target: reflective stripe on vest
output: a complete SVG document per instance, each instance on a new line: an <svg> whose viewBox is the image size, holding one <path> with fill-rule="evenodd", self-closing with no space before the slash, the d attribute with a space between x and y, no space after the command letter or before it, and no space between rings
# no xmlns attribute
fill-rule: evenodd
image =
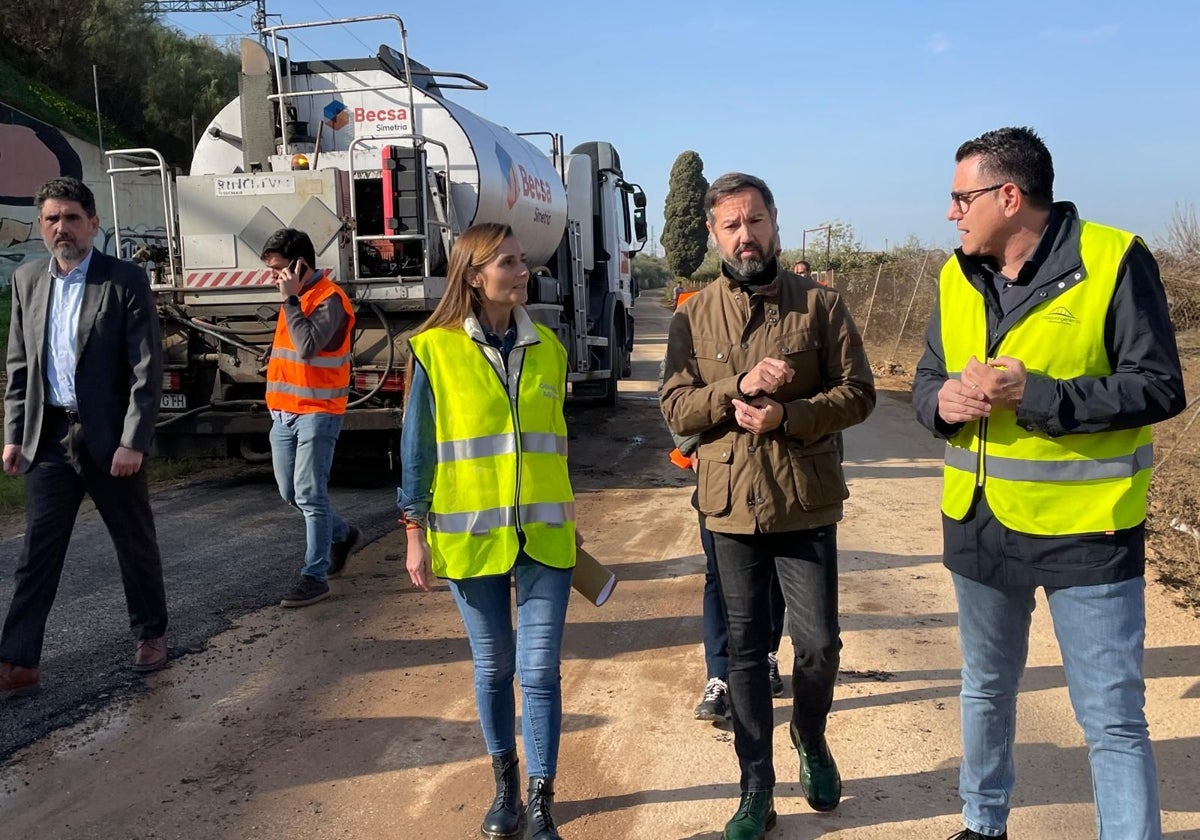
<svg viewBox="0 0 1200 840"><path fill-rule="evenodd" d="M280 310L267 373L266 399L268 408L298 414L317 413L344 414L348 400L352 356L351 349L354 321L353 308L346 294L326 272L299 296L301 310L307 318L322 303L331 297L337 297L347 317L344 335L338 347L331 350L322 349L315 356L305 359L296 349L287 326L285 314Z"/></svg>
<svg viewBox="0 0 1200 840"><path fill-rule="evenodd" d="M1018 426L1015 412L995 409L989 417L966 424L946 444L942 511L958 521L968 515L977 488L981 488L998 520L1012 530L1035 535L1066 535L1104 532L1133 527L1144 520L1153 456L1150 427L1108 432L1053 437ZM1066 381L1081 376L1107 376L1113 373L1103 335L1120 266L1135 237L1117 229L1080 221L1081 272L1068 281L1070 287L1033 307L1004 335L991 357L1008 356L1021 360L1030 374ZM939 301L943 347L948 375L957 379L971 357L988 360L987 317L983 296L966 280L957 257L950 257L941 273Z"/></svg>
<svg viewBox="0 0 1200 840"><path fill-rule="evenodd" d="M575 513L566 460L566 427L562 412L566 377L566 352L550 330L537 326L539 341L514 352L509 361L520 364L520 373L511 389L500 377L471 337L461 330L437 328L413 336L409 346L428 377L434 398L437 459L428 527L433 573L440 577L458 579L507 573L516 561L522 533L525 553L545 565L564 569L575 565Z"/></svg>
<svg viewBox="0 0 1200 840"><path fill-rule="evenodd" d="M487 510L453 514L430 512L428 519L429 530L445 534L483 534L494 529L515 526L517 521L513 507L505 507ZM539 523L555 527L561 527L575 519L574 503L537 503L520 506L520 520L524 525Z"/></svg>
<svg viewBox="0 0 1200 840"><path fill-rule="evenodd" d="M1153 448L1150 443L1139 447L1133 454L1099 459L1047 461L1022 460L987 454L984 473L988 478L1012 481L1089 481L1113 478L1131 478L1142 470L1153 467ZM978 455L974 451L947 444L945 454L945 465L974 475L978 465Z"/></svg>
<svg viewBox="0 0 1200 840"><path fill-rule="evenodd" d="M318 356L307 359L303 358L298 352L290 348L274 347L272 351L272 356L308 366L322 368L338 368L352 360L350 354L322 356Z"/></svg>
<svg viewBox="0 0 1200 840"><path fill-rule="evenodd" d="M516 450L516 440L512 434L500 434L438 443L437 454L439 461L449 461L488 457L504 454L513 454ZM523 432L521 436L521 450L527 453L546 453L567 456L567 437L551 434Z"/></svg>

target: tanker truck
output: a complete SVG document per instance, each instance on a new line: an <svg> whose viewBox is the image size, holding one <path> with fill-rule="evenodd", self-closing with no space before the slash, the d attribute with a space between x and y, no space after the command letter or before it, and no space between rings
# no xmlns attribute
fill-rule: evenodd
<svg viewBox="0 0 1200 840"><path fill-rule="evenodd" d="M560 133L516 134L447 99L446 91L486 90L486 85L467 74L432 70L409 56L405 25L396 14L267 27L259 40L242 39L239 95L219 112L198 138L188 174L172 177L165 159L153 148L108 151L119 252L145 263L160 316L166 364L156 448L161 455L269 459L265 371L281 299L259 257L265 240L280 227L296 227L312 237L319 269L329 269L355 305L351 391L338 448L340 457L394 460L400 430L408 338L436 305L444 290L448 255L457 235L475 222L510 224L525 250L530 271L528 310L554 331L568 352L571 394L615 406L620 378L628 375L634 334L631 258L647 240L643 189L625 178L616 148L603 141L583 143L566 152ZM289 32L382 21L399 29L399 50L385 44L371 58L291 60ZM159 236L122 241L117 178L161 178L164 227ZM548 155L528 138L549 142Z"/></svg>

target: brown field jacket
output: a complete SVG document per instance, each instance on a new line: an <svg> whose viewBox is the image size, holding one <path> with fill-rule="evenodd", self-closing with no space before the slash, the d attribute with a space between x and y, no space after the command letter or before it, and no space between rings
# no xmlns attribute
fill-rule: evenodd
<svg viewBox="0 0 1200 840"><path fill-rule="evenodd" d="M698 507L711 531L740 534L802 530L832 524L843 518L842 502L848 495L838 452L837 432L863 421L875 407L875 386L860 334L839 292L787 271L780 271L774 283L750 297L734 282L722 274L674 314L669 330L661 402L669 428L678 435L698 435ZM786 423L766 435L753 435L735 424L732 400L738 397L739 379L767 355L788 360L796 376L771 397L786 407Z"/></svg>

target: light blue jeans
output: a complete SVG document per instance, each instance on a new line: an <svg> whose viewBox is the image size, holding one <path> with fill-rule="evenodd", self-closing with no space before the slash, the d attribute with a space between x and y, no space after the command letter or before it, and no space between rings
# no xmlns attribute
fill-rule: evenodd
<svg viewBox="0 0 1200 840"><path fill-rule="evenodd" d="M488 753L497 757L515 749L515 723L514 674L519 676L523 699L522 726L527 772L530 777L555 777L562 721L560 658L567 605L571 588L572 570L548 567L529 558L522 553L510 574L449 581L469 638L473 659L476 702ZM517 626L515 636L512 625L511 582L515 577Z"/></svg>
<svg viewBox="0 0 1200 840"><path fill-rule="evenodd" d="M288 416L286 421L274 419L270 434L273 468L280 494L285 502L297 509L304 515L306 526L306 551L301 574L325 582L330 562L331 542L345 540L349 533L349 526L331 505L328 495L328 479L338 436L342 423L342 415L312 413Z"/></svg>
<svg viewBox="0 0 1200 840"><path fill-rule="evenodd" d="M1145 686L1142 671L1145 631L1144 577L1118 583L1045 589L1062 658L1071 703L1087 743L1097 815L1097 830L1100 840L1158 840L1162 837L1156 770L1144 712ZM960 784L965 827L989 837L1005 830L1015 778L1013 754L1018 684L1026 662L1030 623L1035 604L1034 587L995 588L953 573L958 606L960 639L963 659L961 699L963 748Z"/></svg>

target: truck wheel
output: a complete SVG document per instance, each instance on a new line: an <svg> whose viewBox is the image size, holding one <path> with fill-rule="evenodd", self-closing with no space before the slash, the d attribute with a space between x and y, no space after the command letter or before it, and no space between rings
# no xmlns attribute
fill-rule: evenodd
<svg viewBox="0 0 1200 840"><path fill-rule="evenodd" d="M602 405L612 407L618 404L619 383L625 363L625 357L624 339L619 333L611 352L610 365L610 376L606 383L606 388L600 400Z"/></svg>

